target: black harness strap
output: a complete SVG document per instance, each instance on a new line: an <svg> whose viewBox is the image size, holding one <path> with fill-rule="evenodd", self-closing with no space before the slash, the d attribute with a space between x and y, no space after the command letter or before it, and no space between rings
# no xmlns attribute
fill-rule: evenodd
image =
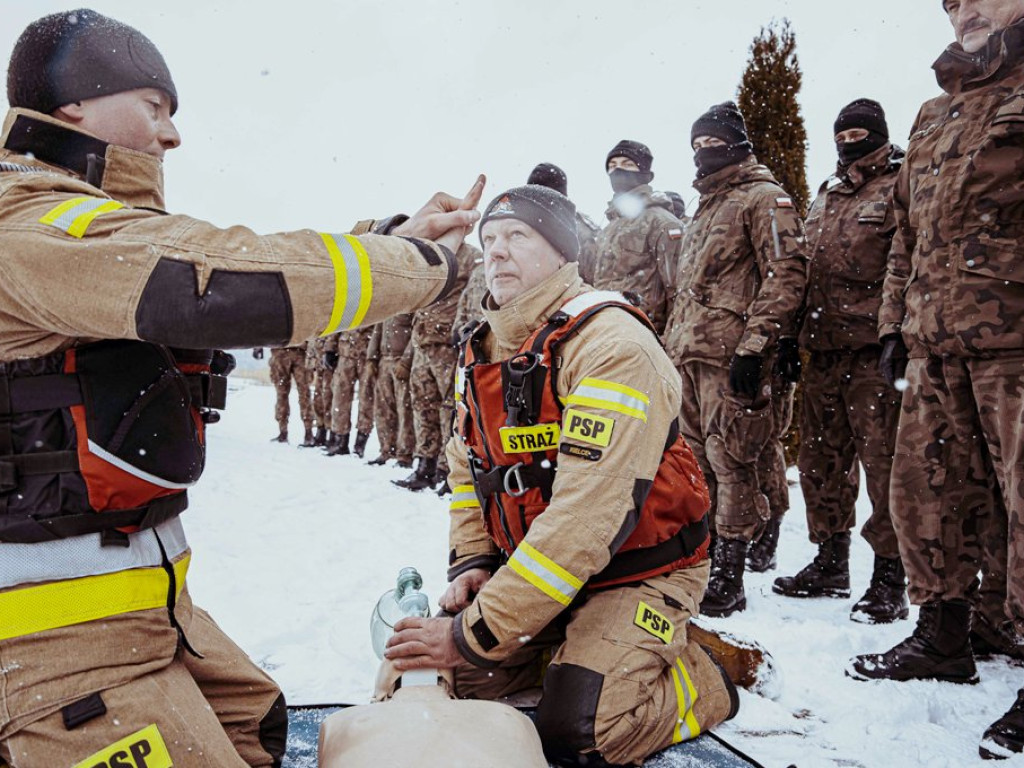
<svg viewBox="0 0 1024 768"><path fill-rule="evenodd" d="M84 402L79 380L77 374L50 374L17 378L9 380L10 404L11 412L16 413L35 411L54 410L82 404Z"/></svg>
<svg viewBox="0 0 1024 768"><path fill-rule="evenodd" d="M640 574L669 564L685 557L692 556L706 540L709 534L707 515L684 527L673 537L652 547L630 550L616 554L601 572L591 577L590 583L621 579Z"/></svg>
<svg viewBox="0 0 1024 768"><path fill-rule="evenodd" d="M493 494L506 493L510 487L514 490L526 490L530 488L540 488L544 500L550 500L556 471L553 466L544 467L539 461L531 464L518 463L510 466L502 465L485 472L471 464L474 483L479 498L482 502ZM513 478L507 478L511 474Z"/></svg>
<svg viewBox="0 0 1024 768"><path fill-rule="evenodd" d="M188 507L187 494L183 492L174 495L160 498L145 506L133 509L86 513L32 521L35 525L40 526L53 534L53 538L66 538L95 533L101 533L106 530L131 526L136 526L142 529L153 528L175 517ZM3 540L17 542L22 540L12 537L11 532L5 531ZM40 540L36 537L27 542L20 543L30 543Z"/></svg>

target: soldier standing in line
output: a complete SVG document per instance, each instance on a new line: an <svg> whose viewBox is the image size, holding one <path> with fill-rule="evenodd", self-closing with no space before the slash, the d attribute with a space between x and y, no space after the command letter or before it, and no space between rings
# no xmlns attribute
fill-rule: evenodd
<svg viewBox="0 0 1024 768"><path fill-rule="evenodd" d="M327 367L325 363L326 342L333 337L318 337L310 341L308 349L313 358L313 406L317 429L314 441L314 447L325 447L331 430L332 398L332 389L333 369ZM309 363L309 356L307 356L307 366Z"/></svg>
<svg viewBox="0 0 1024 768"><path fill-rule="evenodd" d="M575 216L580 244L580 254L579 265L580 273L585 282L591 283L596 265L597 253L597 237L601 229L593 220L577 208ZM557 191L564 196L568 196L567 187L567 176L561 168L551 163L539 163L531 172L527 180L526 184L537 184Z"/></svg>
<svg viewBox="0 0 1024 768"><path fill-rule="evenodd" d="M486 291L485 273L482 261L473 267L466 285L460 297L452 327L452 340L453 346L458 346L462 334L468 326L483 319L482 299Z"/></svg>
<svg viewBox="0 0 1024 768"><path fill-rule="evenodd" d="M675 274L685 225L671 213L671 201L664 195L655 195L651 187L653 155L647 146L636 141L622 140L609 153L606 159L606 169L614 195L605 214L609 222L597 237L595 249L597 253L591 284L597 289L619 291L631 298L651 319L659 334L664 334L668 315L673 305L675 292Z"/></svg>
<svg viewBox="0 0 1024 768"><path fill-rule="evenodd" d="M892 473L892 514L912 601L921 607L914 634L884 653L856 656L846 673L858 679L978 681L970 639L971 597L990 537L998 534L1007 553L1005 614L1019 632L1024 628L1024 361L1024 273L1020 254L1024 235L1024 101L1024 0L944 0L943 5L957 37L933 65L942 94L922 105L892 194L897 229L890 254L878 324L882 371L887 380L905 382ZM1010 709L984 732L979 750L983 758L1001 758L1024 751L1024 692L1022 688Z"/></svg>
<svg viewBox="0 0 1024 768"><path fill-rule="evenodd" d="M350 455L350 432L352 424L352 409L358 383L358 397L360 402L357 415L355 451L358 455L364 448L373 427L372 411L373 395L371 376L375 371L368 370L366 353L374 328L365 327L337 334L336 347L329 353L327 363L333 363L331 427L333 433L328 441L325 452L327 456Z"/></svg>
<svg viewBox="0 0 1024 768"><path fill-rule="evenodd" d="M890 513L889 488L899 411L899 394L880 376L877 325L887 258L896 226L890 196L905 153L891 143L882 105L870 99L858 99L842 108L833 126L839 162L836 173L822 184L805 223L808 239L809 275L800 345L811 352L803 377L803 402L798 463L811 541L819 546L816 558L794 576L775 579L773 591L791 597L850 597L849 553L862 465L873 512L860 531L875 553L870 587L853 608L850 618L867 623L887 623L908 617L905 577Z"/></svg>
<svg viewBox="0 0 1024 768"><path fill-rule="evenodd" d="M398 467L411 467L414 444L413 422L409 384L412 350L410 344L413 314L396 315L374 327L367 354L368 359L378 358L379 365L374 394L374 419L380 447L380 455L367 463L373 465L384 465L390 459L396 459Z"/></svg>
<svg viewBox="0 0 1024 768"><path fill-rule="evenodd" d="M312 430L313 414L310 391L310 373L305 365L306 345L270 349L270 378L276 392L275 418L279 427L279 434L271 442L288 443L288 425L290 413L289 397L293 380L297 390L300 412L305 431L303 445L308 446L312 445L314 439Z"/></svg>
<svg viewBox="0 0 1024 768"><path fill-rule="evenodd" d="M459 300L468 280L468 274L481 256L480 251L464 242L456 254L460 273L448 298L416 313L413 319L411 344L413 353L410 381L415 437L415 470L402 480L392 481L397 486L415 491L438 486L441 494L448 493L447 476L449 467L443 449L451 433L454 410L454 392L457 351L452 345L453 324Z"/></svg>
<svg viewBox="0 0 1024 768"><path fill-rule="evenodd" d="M769 502L762 489L763 452L779 457L772 379L781 337L795 336L796 317L802 303L806 284L803 225L789 196L754 155L737 105L728 102L712 108L695 122L691 134L697 168L695 186L702 196L686 235L680 263L678 296L669 325L667 347L683 378L681 428L699 461L711 490L711 516L717 535L713 552L711 577L700 612L723 617L744 608L743 572L749 543L760 535L770 517Z"/></svg>

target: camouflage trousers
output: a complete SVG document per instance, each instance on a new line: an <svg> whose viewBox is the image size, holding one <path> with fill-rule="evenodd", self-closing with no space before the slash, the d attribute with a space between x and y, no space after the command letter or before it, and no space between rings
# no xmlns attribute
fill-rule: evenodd
<svg viewBox="0 0 1024 768"><path fill-rule="evenodd" d="M979 571L984 571L982 603L1005 590L1005 615L1014 621L1018 632L1024 629L1024 399L1024 356L1016 355L991 359L940 357L911 358L906 373L908 387L903 396L892 474L891 497L893 520L909 582L909 596L914 603L975 597Z"/></svg>
<svg viewBox="0 0 1024 768"><path fill-rule="evenodd" d="M537 725L543 739L552 721L563 741L592 744L611 765L639 763L656 751L714 728L730 715L730 695L721 671L699 645L688 637L688 620L696 614L709 576L708 560L700 564L635 584L590 593L585 601L562 616L493 669L464 664L455 668L455 694L460 698L493 699L538 686L543 679L543 695L537 710ZM653 633L641 619L645 609L670 622L674 630L668 638Z"/></svg>
<svg viewBox="0 0 1024 768"><path fill-rule="evenodd" d="M275 418L281 432L287 431L290 414L289 398L293 379L297 389L301 419L306 430L312 429L313 411L310 390L310 372L305 365L305 351L300 348L280 348L271 350L270 367L270 377L276 391Z"/></svg>
<svg viewBox="0 0 1024 768"><path fill-rule="evenodd" d="M326 368L319 367L314 371L313 380L313 406L315 419L317 426L326 429L330 428L333 399L332 387L333 371Z"/></svg>
<svg viewBox="0 0 1024 768"><path fill-rule="evenodd" d="M413 427L413 415L409 379L402 376L404 364L400 358L381 358L376 385L374 404L374 421L377 431L382 456L395 458L405 461L411 461L415 445L415 439Z"/></svg>
<svg viewBox="0 0 1024 768"><path fill-rule="evenodd" d="M885 382L879 370L880 347L872 346L854 351L813 352L803 371L803 404L798 462L801 486L805 500L810 541L818 544L838 533L852 531L856 521L855 503L859 495L860 466L863 466L872 513L860 531L877 555L887 558L899 558L899 549L890 513L890 480L899 414L899 393Z"/></svg>
<svg viewBox="0 0 1024 768"><path fill-rule="evenodd" d="M444 448L451 436L454 412L454 375L458 353L453 347L442 343L415 348L410 379L411 396L414 420L415 442L414 455L425 458L437 457L439 468L447 470L447 463Z"/></svg>
<svg viewBox="0 0 1024 768"><path fill-rule="evenodd" d="M771 514L769 500L763 489L762 467L768 463L781 461L781 447L773 444L779 442L775 413L778 408L772 397L770 383L765 383L753 402L735 395L729 386L729 370L700 360L682 363L680 371L682 382L681 430L699 463L707 481L711 498L709 524L724 538L752 541L757 538ZM784 488L784 459L780 477ZM765 364L769 370L772 361L768 359Z"/></svg>
<svg viewBox="0 0 1024 768"><path fill-rule="evenodd" d="M367 363L364 358L352 358L340 357L331 382L332 393L331 428L337 434L349 434L352 426L351 419L352 406L355 399L358 384L358 406L356 426L357 431L369 434L373 428L374 393L376 374L376 365Z"/></svg>
<svg viewBox="0 0 1024 768"><path fill-rule="evenodd" d="M768 502L771 519L781 520L789 509L789 492L786 474L786 459L782 439L792 423L795 385L784 380L780 376L772 375L772 415L775 427L775 439L768 442L758 458L757 470L761 490Z"/></svg>

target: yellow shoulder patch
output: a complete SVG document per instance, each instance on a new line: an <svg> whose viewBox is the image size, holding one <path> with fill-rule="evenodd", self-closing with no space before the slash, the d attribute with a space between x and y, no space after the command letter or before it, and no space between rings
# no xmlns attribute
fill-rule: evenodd
<svg viewBox="0 0 1024 768"><path fill-rule="evenodd" d="M670 621L647 604L640 600L637 608L634 620L635 625L658 638L664 643L670 643L674 635L674 625Z"/></svg>
<svg viewBox="0 0 1024 768"><path fill-rule="evenodd" d="M575 409L567 409L563 415L564 433L565 437L602 447L609 447L610 441L615 423L613 419L583 412Z"/></svg>
<svg viewBox="0 0 1024 768"><path fill-rule="evenodd" d="M86 196L73 198L62 203L51 210L39 219L39 223L52 226L59 229L76 238L83 238L89 226L96 217L125 207L123 204L113 200Z"/></svg>
<svg viewBox="0 0 1024 768"><path fill-rule="evenodd" d="M153 724L99 751L74 766L74 768L99 768L103 766L117 766L121 768L173 768L173 764L163 739L156 725Z"/></svg>

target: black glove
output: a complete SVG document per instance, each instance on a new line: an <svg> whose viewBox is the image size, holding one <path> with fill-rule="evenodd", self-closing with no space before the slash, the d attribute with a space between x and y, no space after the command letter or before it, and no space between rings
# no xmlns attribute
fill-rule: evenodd
<svg viewBox="0 0 1024 768"><path fill-rule="evenodd" d="M889 385L895 387L896 380L904 378L908 362L908 351L901 334L895 333L886 335L882 340L883 348L879 363L879 369L883 378Z"/></svg>
<svg viewBox="0 0 1024 768"><path fill-rule="evenodd" d="M744 396L752 400L756 397L760 385L763 363L763 359L759 357L734 355L730 363L729 380L730 387L734 393Z"/></svg>
<svg viewBox="0 0 1024 768"><path fill-rule="evenodd" d="M323 353L322 361L324 366L328 369L334 371L337 367L339 359L338 353L329 351Z"/></svg>
<svg viewBox="0 0 1024 768"><path fill-rule="evenodd" d="M797 339L790 337L783 337L778 340L778 356L775 366L775 372L785 381L791 383L798 383L800 379L802 366Z"/></svg>
<svg viewBox="0 0 1024 768"><path fill-rule="evenodd" d="M257 360L262 360L264 357L264 352L263 348L253 348L252 353L253 358Z"/></svg>

